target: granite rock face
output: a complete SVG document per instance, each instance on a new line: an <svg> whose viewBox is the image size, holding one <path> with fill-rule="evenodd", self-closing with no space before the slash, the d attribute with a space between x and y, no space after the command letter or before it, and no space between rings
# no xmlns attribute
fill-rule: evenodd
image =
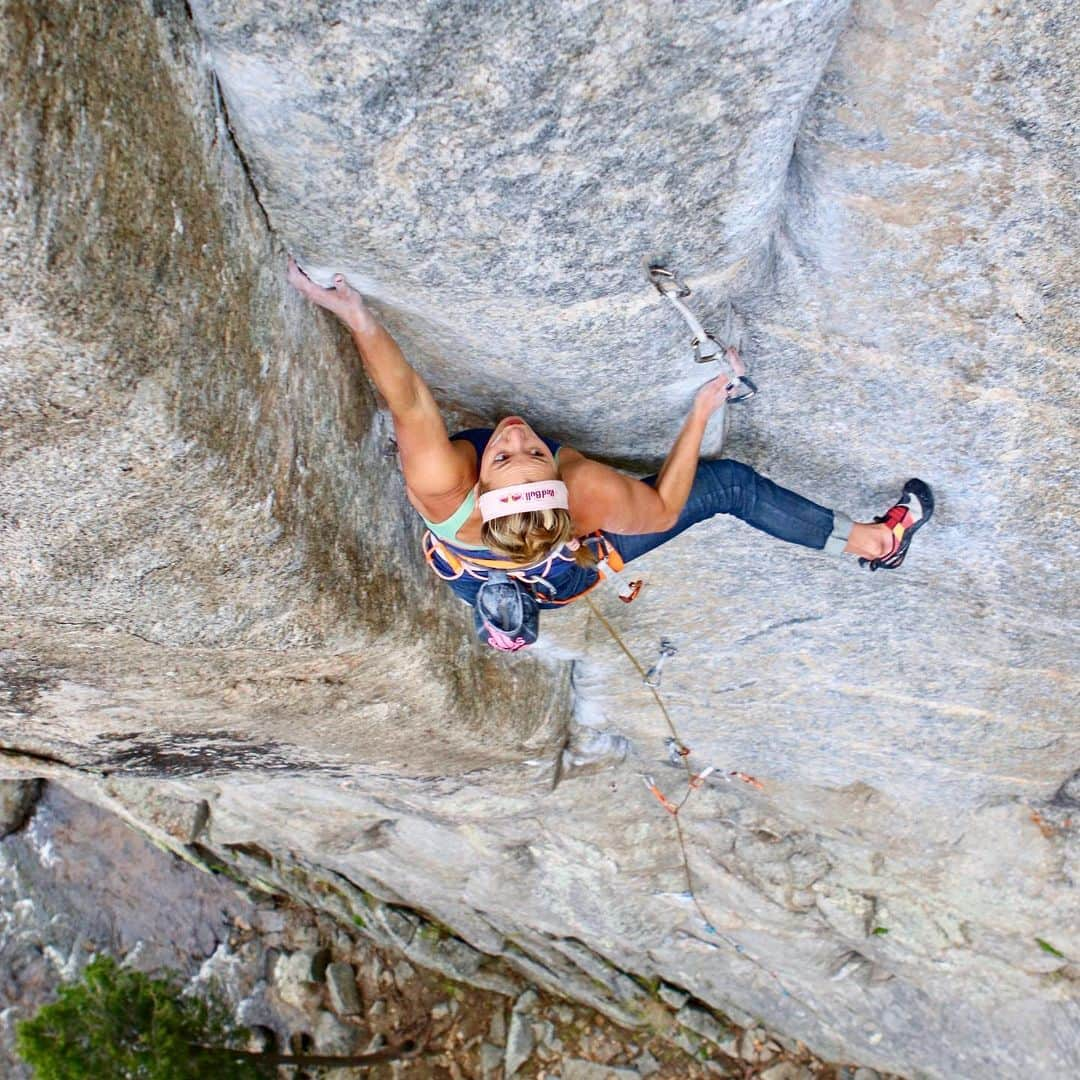
<svg viewBox="0 0 1080 1080"><path fill-rule="evenodd" d="M22 748L97 729L107 734L95 754L127 768L185 772L299 760L272 747L281 741L349 758L361 726L364 761L391 760L427 773L513 761L564 714L562 683L534 666L507 671L470 646L463 616L432 591L417 550L419 533L386 448L390 429L335 329L313 318L282 280L282 253L251 190L182 5L151 5L151 10L10 4L4 19L3 318L3 427L0 434L6 695L14 716L54 716L51 724L23 726ZM489 703L499 714L482 749L470 733ZM427 716L428 737L399 738L409 716ZM183 701L184 719L162 723L157 702ZM446 729L434 744L436 718Z"/></svg>
<svg viewBox="0 0 1080 1080"><path fill-rule="evenodd" d="M291 5L192 1L128 6L6 3L2 25L0 564L3 568L0 734L7 774L79 782L184 844L297 853L384 901L435 917L477 956L501 955L537 984L576 994L623 1023L646 1022L634 975L682 989L748 1027L758 1018L826 1056L913 1075L1067 1075L1077 1071L1080 841L1072 559L1076 325L1077 9L1062 0L816 3ZM725 451L804 493L864 519L882 511L908 475L934 484L939 508L900 572L869 574L721 521L705 524L640 562L648 583L634 606L597 601L645 667L665 635L677 643L662 689L694 769L717 768L682 812L695 907L671 819L641 784L642 772L677 801L687 780L669 761L664 717L602 622L585 606L545 617L542 655L508 662L477 652L462 608L425 575L380 408L338 331L282 285L287 249L318 278L340 269L366 294L460 423L516 412L585 453L647 469L662 459L699 381L682 327L644 280L643 261L664 257L692 283L694 309L714 328L731 301L761 396L731 414ZM606 734L616 752L561 771ZM450 963L417 939L417 962Z"/></svg>
<svg viewBox="0 0 1080 1080"><path fill-rule="evenodd" d="M18 830L24 825L40 794L41 782L34 780L0 781L0 838Z"/></svg>

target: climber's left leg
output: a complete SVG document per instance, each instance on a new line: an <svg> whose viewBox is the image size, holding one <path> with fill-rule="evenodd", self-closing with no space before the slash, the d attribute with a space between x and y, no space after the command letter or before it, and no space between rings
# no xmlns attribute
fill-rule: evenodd
<svg viewBox="0 0 1080 1080"><path fill-rule="evenodd" d="M891 550L893 535L884 523L855 523L845 515L829 509L772 482L745 464L728 459L700 461L686 505L674 527L663 533L609 536L626 563L668 541L695 524L721 513L732 514L755 528L781 540L834 554L848 553L872 560L881 558ZM655 476L644 480L653 485Z"/></svg>

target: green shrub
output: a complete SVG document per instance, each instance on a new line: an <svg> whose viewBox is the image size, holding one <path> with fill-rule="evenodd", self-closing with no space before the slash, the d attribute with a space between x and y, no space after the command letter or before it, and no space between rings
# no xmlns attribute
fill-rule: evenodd
<svg viewBox="0 0 1080 1080"><path fill-rule="evenodd" d="M203 1080L255 1080L271 1075L252 1058L231 1056L226 1044L246 1035L217 1000L183 996L175 982L119 966L112 958L100 956L87 965L81 982L63 986L56 1001L41 1008L34 1018L17 1023L16 1052L33 1069L36 1080Z"/></svg>

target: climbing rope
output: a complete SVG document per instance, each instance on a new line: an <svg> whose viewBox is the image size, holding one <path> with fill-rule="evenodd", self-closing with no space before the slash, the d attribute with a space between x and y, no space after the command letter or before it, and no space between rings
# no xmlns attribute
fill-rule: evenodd
<svg viewBox="0 0 1080 1080"><path fill-rule="evenodd" d="M818 1019L824 1026L831 1027L805 1000L789 991L778 974L747 951L744 945L717 928L697 896L690 866L686 839L679 816L692 794L702 786L708 777L715 774L726 780L736 779L762 790L764 786L751 775L738 771L722 772L711 765L697 773L690 764L691 749L682 741L658 689L658 679L650 681L649 674L637 659L614 626L590 596L585 596L590 608L642 678L664 718L670 733L666 743L672 763L681 763L687 772L687 790L678 802L674 802L661 791L652 776L646 773L642 774L645 786L672 818L675 827L686 886L686 895L700 916L707 932L721 940L752 965L769 976L777 985L782 995L791 999Z"/></svg>
<svg viewBox="0 0 1080 1080"><path fill-rule="evenodd" d="M688 788L677 803L662 792L652 775L643 769L641 775L647 789L671 817L675 827L686 889L683 895L693 904L707 932L729 946L740 956L775 982L782 996L789 998L812 1015L827 1029L833 1028L810 1004L787 989L777 972L748 952L745 946L730 935L718 929L697 896L690 864L686 838L679 815L691 797L711 775L727 781L738 780L761 790L763 786L755 777L737 770L724 772L711 765L696 773L690 761L692 750L683 742L659 691L664 661L677 651L667 638L661 639L661 652L656 664L647 671L629 648L615 627L599 608L591 595L585 595L586 600L593 613L637 671L662 714L671 735L665 740L671 764L684 766ZM691 330L694 360L699 363L717 361L728 377L728 401L734 403L746 401L757 393L756 384L747 376L735 330L735 318L731 303L727 304L725 323L721 336L723 346L705 329L682 300L691 294L690 288L672 271L655 264L648 267L649 279L662 297L674 307ZM637 596L642 584L639 580L625 586L617 573L605 568L622 601L629 602ZM632 749L634 755L646 769L648 764ZM704 941L708 947L720 948Z"/></svg>

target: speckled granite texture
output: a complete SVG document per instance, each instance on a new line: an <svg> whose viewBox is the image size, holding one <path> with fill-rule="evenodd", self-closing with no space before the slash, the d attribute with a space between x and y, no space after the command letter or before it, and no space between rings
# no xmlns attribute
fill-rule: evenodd
<svg viewBox="0 0 1080 1080"><path fill-rule="evenodd" d="M289 4L195 0L189 5L5 4L2 45L0 560L3 572L0 739L10 772L178 778L210 806L204 840L299 852L380 897L427 911L480 951L514 957L530 979L606 1000L611 1015L633 1020L619 972L663 979L749 1023L755 1016L822 1053L914 1076L1066 1076L1077 1072L1080 817L1074 607L1078 11L1064 0L645 4ZM710 522L642 561L648 585L633 607L598 600L645 665L665 635L680 649L664 671L664 695L696 763L754 775L763 787L712 778L683 814L695 885L720 939L688 904L671 819L641 785L646 772L676 799L685 783L667 763L664 719L600 621L584 606L545 619L543 655L509 663L477 653L460 608L425 576L381 412L339 332L282 285L286 250L321 278L340 269L367 295L458 420L485 420L513 410L583 452L646 469L661 459L705 370L690 364L685 330L644 281L643 262L663 256L685 274L707 327L733 303L760 397L731 415L725 450L784 483L863 519L881 512L911 474L935 486L939 508L900 572L873 574L762 538L735 522Z"/></svg>

